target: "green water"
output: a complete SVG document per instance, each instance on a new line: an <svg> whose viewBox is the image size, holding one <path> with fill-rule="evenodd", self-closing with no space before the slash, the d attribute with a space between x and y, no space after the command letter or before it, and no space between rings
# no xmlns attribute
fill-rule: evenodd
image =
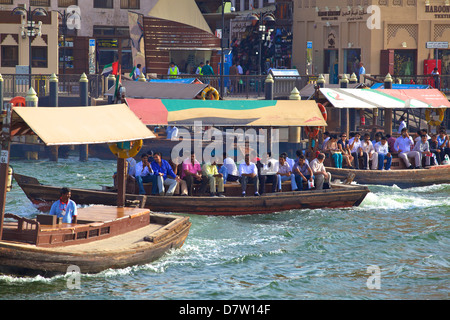
<svg viewBox="0 0 450 320"><path fill-rule="evenodd" d="M155 263L118 270L108 270L96 275L81 275L80 290L68 288L68 277L62 276L46 279L40 277L22 278L0 275L0 299L185 299L200 300L269 299L273 300L320 299L448 299L450 280L450 184L445 184L403 190L396 187L373 186L370 193L359 207L348 209L297 210L267 215L229 217L191 216L192 228L182 249L171 251ZM42 183L62 186L99 188L112 183L112 175L116 167L115 162L93 159L81 164L75 157L55 163L48 161L15 161L11 163L15 172L37 177ZM32 217L38 212L15 183L14 188L7 196L7 211ZM367 272L369 266L376 266L380 270L378 281L369 283L379 285L369 290L368 280L371 275Z"/></svg>

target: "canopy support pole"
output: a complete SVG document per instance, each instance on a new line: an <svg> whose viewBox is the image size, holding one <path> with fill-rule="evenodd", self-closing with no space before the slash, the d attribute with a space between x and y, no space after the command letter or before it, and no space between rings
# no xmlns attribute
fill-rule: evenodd
<svg viewBox="0 0 450 320"><path fill-rule="evenodd" d="M126 182L127 180L126 163L126 159L118 157L117 160L117 184L118 188L117 193L117 207L124 207L125 205Z"/></svg>
<svg viewBox="0 0 450 320"><path fill-rule="evenodd" d="M2 238L4 217L5 213L6 199L7 186L8 180L8 174L10 154L11 127L11 108L7 107L6 116L3 120L1 145L0 162L0 241Z"/></svg>

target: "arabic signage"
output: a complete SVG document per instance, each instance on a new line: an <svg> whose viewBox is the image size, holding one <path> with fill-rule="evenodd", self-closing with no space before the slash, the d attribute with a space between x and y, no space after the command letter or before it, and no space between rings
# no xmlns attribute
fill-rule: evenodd
<svg viewBox="0 0 450 320"><path fill-rule="evenodd" d="M448 49L449 45L449 43L447 42L427 42L426 44L426 48L429 49Z"/></svg>
<svg viewBox="0 0 450 320"><path fill-rule="evenodd" d="M322 10L317 12L318 16L323 21L337 21L341 22L345 21L348 22L353 21L364 20L367 13L367 9L363 7L355 7L353 8L351 7L346 9L332 10Z"/></svg>

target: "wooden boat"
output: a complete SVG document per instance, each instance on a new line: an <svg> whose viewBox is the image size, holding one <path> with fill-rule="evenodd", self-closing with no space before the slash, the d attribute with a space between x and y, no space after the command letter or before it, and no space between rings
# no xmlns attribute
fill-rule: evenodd
<svg viewBox="0 0 450 320"><path fill-rule="evenodd" d="M145 207L155 212L164 212L185 213L205 215L233 215L258 214L278 212L295 209L322 208L339 208L357 206L361 203L369 191L368 187L342 184L332 184L332 189L320 190L312 190L297 192L287 191L291 184L283 184L283 192L277 193L267 193L261 197L254 196L240 197L240 184L227 184L225 188L226 197L192 196L154 196L148 195L126 194L126 202L143 201ZM38 180L34 178L14 173L14 178L27 196L39 209L45 212L53 201L58 198L59 187L44 185L40 184ZM71 188L73 200L78 204L103 204L107 205L114 204L117 198L117 192Z"/></svg>
<svg viewBox="0 0 450 320"><path fill-rule="evenodd" d="M331 167L327 167L326 170L331 173L332 177L338 179L344 179L351 173L356 174L354 179L358 184L367 185L386 185L391 186L396 185L401 188L407 188L437 184L450 183L450 165L442 165L440 166L433 166L422 169L403 169L381 170L367 170L343 169Z"/></svg>
<svg viewBox="0 0 450 320"><path fill-rule="evenodd" d="M98 107L32 108L14 108L1 117L2 123L0 171L0 272L14 274L51 276L68 272L70 266L76 266L81 273L96 273L109 268L121 268L139 264L146 264L160 257L170 249L182 247L191 225L187 217L154 214L142 207L143 202L133 204L134 208L125 206L125 191L122 177L125 177L125 158L118 158L119 189L111 206L92 206L79 209L76 222L72 223L60 223L55 215L37 215L36 220L5 212L6 194L8 190L10 145L12 136L35 134L47 145L58 145L134 141L154 137L153 133L137 119L124 104ZM72 119L62 128L54 125L56 119ZM60 197L50 193L54 202ZM101 123L95 120L102 118ZM118 119L124 122L119 124Z"/></svg>
<svg viewBox="0 0 450 320"><path fill-rule="evenodd" d="M3 236L0 242L0 272L8 274L33 276L37 275L52 276L68 272L70 266L78 266L80 273L97 273L110 268L123 268L135 265L147 264L159 258L169 250L173 248L181 248L188 234L191 224L188 217L158 214L150 213L149 209L135 208L123 208L104 206L91 206L78 209L78 220L76 224L56 223L56 216L38 215L36 219L30 219L11 214L4 214L6 219L3 229Z"/></svg>

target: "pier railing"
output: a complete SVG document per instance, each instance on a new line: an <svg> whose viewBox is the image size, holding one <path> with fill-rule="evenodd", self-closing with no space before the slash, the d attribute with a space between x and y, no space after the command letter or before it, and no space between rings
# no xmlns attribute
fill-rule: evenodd
<svg viewBox="0 0 450 320"><path fill-rule="evenodd" d="M394 81L394 82L400 80L402 84L418 84L429 85L434 88L438 87L432 75L411 75L407 76L403 75L391 75ZM438 89L445 94L450 95L450 75L440 75L440 81ZM371 77L375 79L381 83L383 83L386 75L371 75Z"/></svg>
<svg viewBox="0 0 450 320"><path fill-rule="evenodd" d="M27 74L2 74L3 80L3 91L4 97L26 96L29 86L30 76ZM68 96L78 96L80 87L79 82L81 75L57 74L58 79L59 95ZM49 94L49 82L51 75L49 74L31 74L31 85L34 89L39 97L45 96ZM102 97L105 89L105 80L103 76L94 74L95 75L87 75L89 81L88 85L88 89L91 97L96 98Z"/></svg>

